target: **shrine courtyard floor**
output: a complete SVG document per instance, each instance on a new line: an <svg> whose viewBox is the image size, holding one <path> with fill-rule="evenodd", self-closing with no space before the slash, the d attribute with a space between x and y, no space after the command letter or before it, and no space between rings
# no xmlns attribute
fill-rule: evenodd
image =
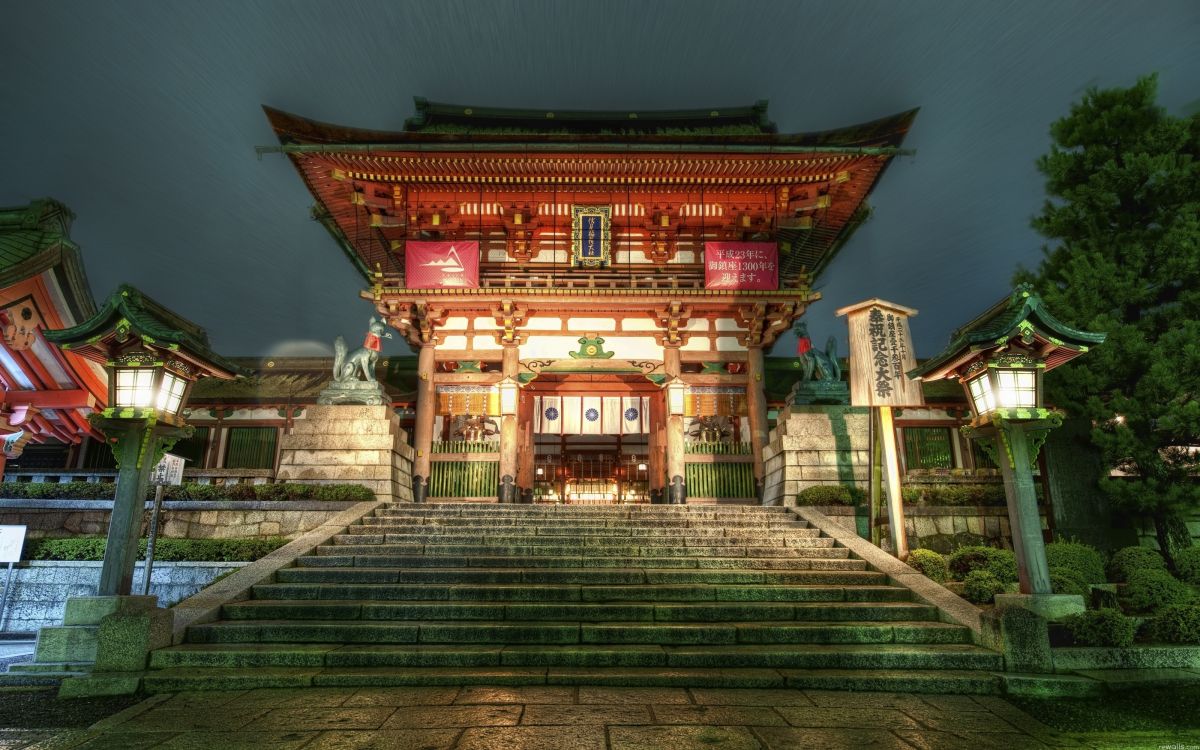
<svg viewBox="0 0 1200 750"><path fill-rule="evenodd" d="M53 693L20 694L68 714L61 722L14 721L17 693L0 693L0 721L38 728L0 729L0 750L196 749L255 750L681 750L691 748L746 750L894 748L908 750L1071 747L1078 748L1157 748L1161 750L1200 749L1200 726L1195 709L1196 695L1155 691L1097 702L1023 703L1028 713L1007 699L990 696L926 695L787 690L578 687L472 687L418 688L321 688L163 694L121 708L113 699L98 699L90 708L117 712L86 727L88 701L53 701ZM1142 722L1139 705L1154 706Z"/></svg>

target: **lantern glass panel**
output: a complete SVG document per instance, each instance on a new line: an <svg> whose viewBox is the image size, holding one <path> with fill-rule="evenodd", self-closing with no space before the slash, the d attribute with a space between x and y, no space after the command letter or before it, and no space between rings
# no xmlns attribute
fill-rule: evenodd
<svg viewBox="0 0 1200 750"><path fill-rule="evenodd" d="M981 415L991 412L995 409L996 405L990 382L985 374L968 382L968 388L976 414Z"/></svg>
<svg viewBox="0 0 1200 750"><path fill-rule="evenodd" d="M1001 407L1008 408L1033 408L1037 406L1036 380L1035 371L1024 369L1001 369L996 372L998 391L998 402Z"/></svg>
<svg viewBox="0 0 1200 750"><path fill-rule="evenodd" d="M500 404L500 410L502 415L509 416L516 415L518 410L519 388L515 381L507 380L498 385Z"/></svg>
<svg viewBox="0 0 1200 750"><path fill-rule="evenodd" d="M155 405L157 409L173 414L179 410L186 387L187 381L168 372L164 372L162 382L158 394L157 401Z"/></svg>
<svg viewBox="0 0 1200 750"><path fill-rule="evenodd" d="M668 385L668 409L670 415L677 416L682 416L685 412L685 406L686 386L682 383L676 382Z"/></svg>
<svg viewBox="0 0 1200 750"><path fill-rule="evenodd" d="M151 406L154 400L154 382L155 370L148 368L119 368L116 372L116 381L115 394L116 406L121 407L145 408Z"/></svg>

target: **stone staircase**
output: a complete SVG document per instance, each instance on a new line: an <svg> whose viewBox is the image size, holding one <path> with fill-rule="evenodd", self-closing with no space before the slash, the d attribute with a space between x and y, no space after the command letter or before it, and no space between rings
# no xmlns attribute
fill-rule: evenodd
<svg viewBox="0 0 1200 750"><path fill-rule="evenodd" d="M150 692L257 687L476 684L590 684L595 685L834 688L973 693L999 692L1000 654L973 645L967 627L939 622L937 608L922 603L783 508L699 506L507 506L460 504L392 504L378 510L254 589L252 598L225 605L220 621L190 627L184 644L155 651L142 685Z"/></svg>

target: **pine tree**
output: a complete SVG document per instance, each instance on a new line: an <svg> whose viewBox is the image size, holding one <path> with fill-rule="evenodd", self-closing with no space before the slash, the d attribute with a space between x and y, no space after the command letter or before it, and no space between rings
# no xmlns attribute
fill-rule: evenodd
<svg viewBox="0 0 1200 750"><path fill-rule="evenodd" d="M1036 272L1018 271L1016 280L1032 282L1057 318L1083 329L1108 332L1107 343L1046 377L1047 401L1093 422L1091 438L1108 465L1129 476L1101 476L1098 485L1120 511L1152 517L1159 544L1173 566L1174 553L1191 542L1181 514L1200 506L1200 335L1200 117L1174 117L1156 105L1157 77L1149 76L1127 89L1091 90L1050 128L1054 145L1038 162L1049 197L1032 226L1051 241Z"/></svg>

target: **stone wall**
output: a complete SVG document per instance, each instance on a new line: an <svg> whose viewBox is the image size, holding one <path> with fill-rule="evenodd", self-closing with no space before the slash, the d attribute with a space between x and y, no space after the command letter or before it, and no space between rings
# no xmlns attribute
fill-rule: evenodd
<svg viewBox="0 0 1200 750"><path fill-rule="evenodd" d="M905 526L910 549L925 548L948 554L959 546L983 544L1011 549L1011 536L1007 508L990 506L918 507L905 507ZM818 510L828 516L837 524L867 537L866 509L847 506L819 506ZM890 552L889 523L884 519L879 528L882 548ZM1044 508L1041 517L1043 530L1048 528Z"/></svg>
<svg viewBox="0 0 1200 750"><path fill-rule="evenodd" d="M12 592L0 623L0 633L34 633L41 627L61 624L67 597L94 596L97 592L102 562L64 562L36 561L19 563L13 570ZM170 606L200 591L221 575L238 569L249 563L231 562L163 562L154 565L150 594L158 596L160 605ZM143 563L139 562L134 577L134 591L140 593ZM0 593L5 579L0 572Z"/></svg>
<svg viewBox="0 0 1200 750"><path fill-rule="evenodd" d="M387 502L412 502L411 468L414 450L407 443L408 435L400 426L399 417L390 406L315 405L306 408L304 418L295 421L292 430L281 438L279 467L276 480L315 484L352 483L364 485L374 492L377 499Z"/></svg>
<svg viewBox="0 0 1200 750"><path fill-rule="evenodd" d="M160 530L163 537L184 538L237 538L267 536L298 537L354 504L343 502L298 501L164 501ZM28 538L87 536L104 536L107 531L112 502L101 500L38 500L0 499L0 525L14 524L26 525ZM144 517L142 535L147 535L150 515L148 511ZM150 511L152 504L148 502L145 510Z"/></svg>
<svg viewBox="0 0 1200 750"><path fill-rule="evenodd" d="M778 505L793 502L797 493L812 485L853 485L867 490L869 478L869 409L861 407L839 406L789 406L781 412L763 453L764 467L764 505Z"/></svg>

